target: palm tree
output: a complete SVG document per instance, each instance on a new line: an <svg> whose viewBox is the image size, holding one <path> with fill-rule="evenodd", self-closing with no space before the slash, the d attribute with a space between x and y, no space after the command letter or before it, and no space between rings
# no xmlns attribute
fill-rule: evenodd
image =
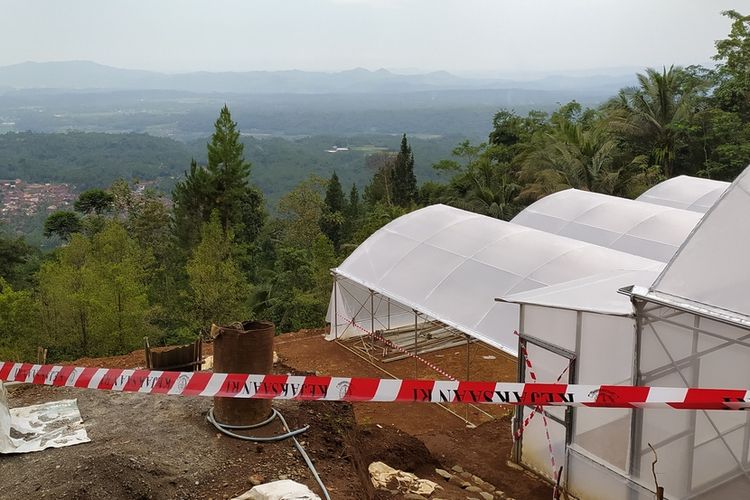
<svg viewBox="0 0 750 500"><path fill-rule="evenodd" d="M520 179L525 186L518 199L531 202L549 194L563 189L572 188L623 196L631 195L633 184L645 169L642 156L631 159L624 155L615 136L602 126L602 122L596 120L595 114L584 118L560 112L552 116L550 131L536 137L526 148L519 158L521 168Z"/></svg>
<svg viewBox="0 0 750 500"><path fill-rule="evenodd" d="M687 122L692 113L693 101L697 93L696 84L681 67L670 66L669 70L664 67L661 72L649 67L645 73L636 75L640 86L621 90L618 96L612 99L607 106L610 112L610 121L613 131L623 133L644 147L653 163L660 166L665 177L671 177L674 172L674 162L682 125Z"/></svg>
<svg viewBox="0 0 750 500"><path fill-rule="evenodd" d="M462 176L467 188L465 192L452 201L453 206L500 219L508 220L517 214L518 207L515 202L521 187L513 180L510 168L506 163L498 163L493 161L486 155L468 166Z"/></svg>

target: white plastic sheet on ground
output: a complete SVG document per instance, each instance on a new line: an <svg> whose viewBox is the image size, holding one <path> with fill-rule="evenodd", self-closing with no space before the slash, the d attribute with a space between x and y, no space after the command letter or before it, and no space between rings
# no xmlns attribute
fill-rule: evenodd
<svg viewBox="0 0 750 500"><path fill-rule="evenodd" d="M0 453L4 454L13 453L24 453L38 451L48 448L58 448L83 443L90 441L88 437L75 399L52 402L24 407L8 409L7 395L2 383L0 383Z"/></svg>
<svg viewBox="0 0 750 500"><path fill-rule="evenodd" d="M321 500L320 497L310 490L306 485L290 480L281 480L263 484L254 487L250 490L239 496L232 500Z"/></svg>

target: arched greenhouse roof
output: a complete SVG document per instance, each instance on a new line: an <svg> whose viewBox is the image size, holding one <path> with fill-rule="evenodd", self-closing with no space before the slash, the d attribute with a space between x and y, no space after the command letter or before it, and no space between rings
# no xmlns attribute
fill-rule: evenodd
<svg viewBox="0 0 750 500"><path fill-rule="evenodd" d="M700 220L700 213L574 189L568 189L547 196L529 206L517 215L511 222L536 229L663 262L669 261Z"/></svg>
<svg viewBox="0 0 750 500"><path fill-rule="evenodd" d="M494 298L615 270L660 270L664 264L656 261L442 205L433 205L402 216L377 231L358 247L334 272L359 286L386 296L410 308L415 309L496 347L515 353L512 331L518 320L517 305L495 302Z"/></svg>
<svg viewBox="0 0 750 500"><path fill-rule="evenodd" d="M716 202L730 184L726 182L682 175L664 181L654 186L635 199L639 201L704 213Z"/></svg>

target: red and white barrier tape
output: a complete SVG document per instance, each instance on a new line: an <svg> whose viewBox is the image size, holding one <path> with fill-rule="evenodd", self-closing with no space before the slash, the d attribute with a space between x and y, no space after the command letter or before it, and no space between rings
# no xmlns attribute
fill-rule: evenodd
<svg viewBox="0 0 750 500"><path fill-rule="evenodd" d="M185 396L343 401L462 403L543 406L576 406L622 408L659 408L725 410L750 409L750 391L742 389L673 388L657 387L461 381L406 380L342 377L279 375L232 374L203 372L177 372L105 368L89 368L69 366L0 362L0 381L104 390Z"/></svg>
<svg viewBox="0 0 750 500"><path fill-rule="evenodd" d="M515 442L522 436L524 430L530 423L534 415L537 413L541 414L550 457L551 468L552 472L553 480L555 484L552 496L553 500L558 498L558 471L556 465L556 461L552 443L549 431L549 425L543 408L538 404L524 421L516 433L512 434ZM525 343L521 342L520 347L521 353L533 383L537 383L537 377L532 365ZM569 362L557 378L556 383L560 381L569 368ZM518 332L516 331L513 333L518 336Z"/></svg>

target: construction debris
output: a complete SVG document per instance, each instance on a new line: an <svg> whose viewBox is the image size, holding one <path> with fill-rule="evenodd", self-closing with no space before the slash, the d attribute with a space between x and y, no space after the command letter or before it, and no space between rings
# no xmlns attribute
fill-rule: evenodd
<svg viewBox="0 0 750 500"><path fill-rule="evenodd" d="M428 480L419 478L414 474L395 469L382 462L372 462L368 468L373 486L377 489L406 494L420 495L425 497L430 495L434 492L436 488L440 488L435 482Z"/></svg>

